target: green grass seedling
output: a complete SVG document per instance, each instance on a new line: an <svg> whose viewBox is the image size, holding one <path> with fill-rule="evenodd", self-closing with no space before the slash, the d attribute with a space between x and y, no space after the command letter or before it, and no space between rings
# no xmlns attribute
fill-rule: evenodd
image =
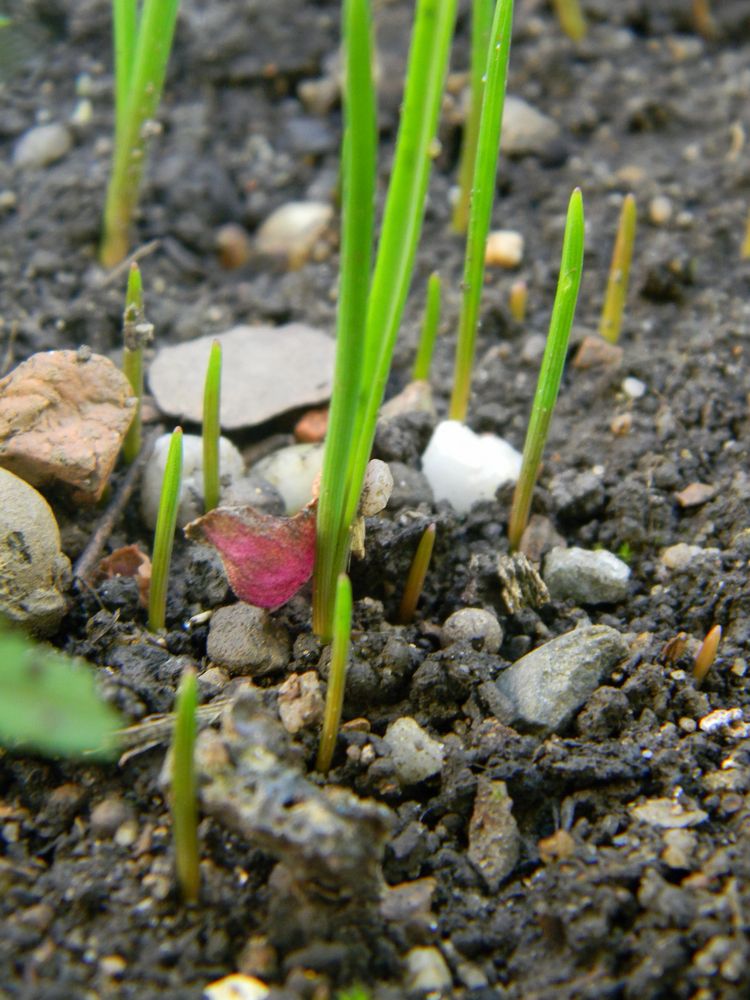
<svg viewBox="0 0 750 1000"><path fill-rule="evenodd" d="M636 205L634 196L629 193L623 201L615 244L610 268L604 305L599 328L600 335L614 345L619 339L625 302L628 288L636 225Z"/></svg>
<svg viewBox="0 0 750 1000"><path fill-rule="evenodd" d="M432 556L437 526L433 523L426 528L421 537L411 564L399 609L397 620L399 624L409 624L413 619L424 585L425 580Z"/></svg>
<svg viewBox="0 0 750 1000"><path fill-rule="evenodd" d="M412 375L414 381L428 381L440 319L441 301L441 281L440 276L437 272L433 272L428 279L425 313L416 357Z"/></svg>
<svg viewBox="0 0 750 1000"><path fill-rule="evenodd" d="M527 306L528 292L528 287L526 281L520 279L511 286L509 297L509 308L513 319L517 322L522 323L525 319Z"/></svg>
<svg viewBox="0 0 750 1000"><path fill-rule="evenodd" d="M323 726L316 766L317 770L324 774L330 769L334 751L342 712L346 677L350 646L352 610L352 593L350 579L343 572L338 578L336 592L330 666Z"/></svg>
<svg viewBox="0 0 750 1000"><path fill-rule="evenodd" d="M744 259L750 259L750 210L748 213L745 230L745 234L741 250L741 257Z"/></svg>
<svg viewBox="0 0 750 1000"><path fill-rule="evenodd" d="M722 635L722 627L717 624L712 627L705 637L695 656L693 668L693 676L697 687L701 686L715 660Z"/></svg>
<svg viewBox="0 0 750 1000"><path fill-rule="evenodd" d="M165 627L166 602L170 565L180 497L182 469L182 429L177 427L171 437L162 485L152 557L152 573L149 594L148 617L149 627L152 632L157 632Z"/></svg>
<svg viewBox="0 0 750 1000"><path fill-rule="evenodd" d="M511 37L513 10L513 0L498 0L493 17L486 61L485 78L472 186L471 204L466 246L463 277L463 291L452 393L449 410L450 419L464 422L467 413L480 304L484 275L486 242L490 226L496 183L496 175Z"/></svg>
<svg viewBox="0 0 750 1000"><path fill-rule="evenodd" d="M347 0L344 6L345 93L343 97L345 124L342 176L342 267L335 374L318 507L312 627L323 639L331 639L336 583L349 558L351 528L355 519L400 322L413 270L414 258L421 228L434 139L456 10L456 0L418 0L408 64L401 120L373 276L368 289L375 167L375 104L372 80L371 16L369 0Z"/></svg>
<svg viewBox="0 0 750 1000"><path fill-rule="evenodd" d="M532 497L560 385L582 274L584 243L584 220L582 194L577 188L570 197L565 230L559 278L549 331L524 447L521 470L514 494L509 525L509 541L512 551L518 548L528 520Z"/></svg>
<svg viewBox="0 0 750 1000"><path fill-rule="evenodd" d="M218 506L220 494L220 462L219 451L220 429L220 395L222 364L222 351L220 342L214 339L209 357L204 388L202 436L203 454L204 502L205 513Z"/></svg>
<svg viewBox="0 0 750 1000"><path fill-rule="evenodd" d="M112 168L105 205L103 242L100 253L101 263L106 267L113 267L125 258L128 253L131 221L136 207L145 160L147 138L154 130L154 120L162 92L179 6L179 0L143 0L139 7L138 0L113 0L113 25L115 60L115 137Z"/></svg>
<svg viewBox="0 0 750 1000"><path fill-rule="evenodd" d="M472 0L471 27L470 103L462 138L458 177L458 197L454 207L452 223L455 231L462 234L466 232L468 222L482 99L484 89L488 42L492 20L492 0Z"/></svg>
<svg viewBox="0 0 750 1000"><path fill-rule="evenodd" d="M580 0L553 0L559 22L566 35L574 41L581 41L587 33L587 23L580 5Z"/></svg>
<svg viewBox="0 0 750 1000"><path fill-rule="evenodd" d="M133 462L140 452L142 441L142 422L141 418L144 381L143 368L143 350L153 337L153 326L146 321L143 302L141 273L137 263L133 262L129 270L123 324L124 349L123 354L123 372L129 381L137 401L134 417L123 443L123 454L125 461L129 464Z"/></svg>
<svg viewBox="0 0 750 1000"><path fill-rule="evenodd" d="M200 885L198 827L197 786L194 755L196 737L197 681L195 668L188 668L183 673L177 695L175 707L175 725L171 750L171 777L170 804L172 816L173 836L177 874L183 897L187 903L197 901Z"/></svg>

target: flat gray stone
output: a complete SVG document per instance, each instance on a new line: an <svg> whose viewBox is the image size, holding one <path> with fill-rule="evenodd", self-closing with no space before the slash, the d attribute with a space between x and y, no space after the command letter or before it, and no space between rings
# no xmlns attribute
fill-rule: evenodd
<svg viewBox="0 0 750 1000"><path fill-rule="evenodd" d="M65 125L58 123L52 123L34 127L24 133L16 143L13 153L13 162L16 167L23 168L41 168L59 160L68 153L72 145L72 135Z"/></svg>
<svg viewBox="0 0 750 1000"><path fill-rule="evenodd" d="M335 353L335 341L325 333L301 323L293 323L282 326L238 326L218 336L206 336L183 344L162 348L152 363L148 375L150 387L160 409L167 415L199 423L202 419L203 389L209 353L214 339L222 345L221 427L228 430L254 426L293 409L321 404L330 397Z"/></svg>
<svg viewBox="0 0 750 1000"><path fill-rule="evenodd" d="M594 605L616 603L625 599L628 594L631 571L626 563L607 550L587 550L576 547L566 549L558 547L551 550L545 559L543 577L551 596L561 600L571 599L582 605Z"/></svg>
<svg viewBox="0 0 750 1000"><path fill-rule="evenodd" d="M527 654L502 673L497 681L497 687L508 701L514 712L514 722L542 735L558 732L565 728L600 683L602 679L628 652L627 641L616 629L602 625L590 625L575 629L556 638Z"/></svg>
<svg viewBox="0 0 750 1000"><path fill-rule="evenodd" d="M558 138L560 131L559 125L552 119L522 99L509 95L505 98L503 114L501 144L502 153L509 156L520 156L544 153L553 142Z"/></svg>
<svg viewBox="0 0 750 1000"><path fill-rule="evenodd" d="M397 776L402 785L408 786L415 785L432 777L441 771L443 760L443 745L434 739L411 717L403 717L394 721L387 729L384 740L390 748Z"/></svg>

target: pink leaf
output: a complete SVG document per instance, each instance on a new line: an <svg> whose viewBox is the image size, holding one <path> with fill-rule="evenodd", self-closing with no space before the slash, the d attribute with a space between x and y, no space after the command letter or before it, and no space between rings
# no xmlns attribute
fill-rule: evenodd
<svg viewBox="0 0 750 1000"><path fill-rule="evenodd" d="M314 502L292 517L279 517L262 513L249 506L219 507L187 525L185 535L192 540L213 545L221 557L231 588L240 600L261 607L273 609L287 602L311 576L314 565L316 508Z"/></svg>

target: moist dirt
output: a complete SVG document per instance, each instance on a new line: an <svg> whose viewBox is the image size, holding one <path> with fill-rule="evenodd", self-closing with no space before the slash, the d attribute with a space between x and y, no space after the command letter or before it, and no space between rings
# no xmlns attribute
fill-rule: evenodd
<svg viewBox="0 0 750 1000"><path fill-rule="evenodd" d="M342 884L318 893L261 838L211 808L201 821L201 902L183 906L174 883L169 814L160 782L168 735L151 718L170 711L182 667L198 664L204 705L230 700L239 680L208 669L205 621L186 626L191 616L233 600L213 562L178 539L164 637L148 635L135 581L118 579L70 593L70 610L54 643L98 666L103 692L132 723L150 723L117 765L76 764L5 752L0 755L0 996L28 1000L196 998L210 982L239 970L268 982L275 997L323 999L358 980L382 1000L410 995L405 955L416 946L441 949L432 995L505 1000L708 1000L744 997L750 989L750 752L747 661L750 633L747 339L750 335L750 263L739 255L750 201L750 20L746 2L716 1L711 38L697 33L688 0L589 1L590 34L578 45L562 36L548 4L518 0L508 90L557 122L560 131L531 155L501 158L493 226L521 232L526 246L518 269L488 270L469 424L522 445L557 276L565 207L574 185L583 189L587 223L585 270L571 350L535 499L540 555L553 543L617 552L632 568L627 598L614 605L577 607L572 601L509 602L496 565L507 552L508 490L461 518L406 477L391 508L368 525L368 556L353 568L356 618L342 734L328 781L391 810L382 869L390 903L379 907ZM338 259L335 235L294 271L254 255L235 271L221 266L218 227L235 222L249 233L285 201L335 199L341 122L336 101L311 109L306 81L336 81L339 4L185 0L136 227L148 313L162 345L249 323L307 322L334 333ZM117 356L125 275L104 273L95 262L113 129L109 9L99 0L35 2L11 6L15 48L0 89L0 358L4 372L37 351L87 346ZM563 731L547 736L509 724L493 683L511 663L554 637L586 622L618 629L630 649ZM463 246L448 224L460 140L458 82L449 85L417 266L389 388L391 396L409 381L428 274L437 267L444 281L443 321L431 378L438 412L444 416L452 378ZM640 214L620 358L591 368L572 364L580 341L596 330L621 200L632 189ZM411 3L378 3L382 199L394 142ZM327 654L311 634L309 594L304 591L273 616L289 637L288 667L254 681L274 726L282 682L292 673L327 672ZM488 782L503 783L512 806L517 854L498 885L476 863L469 842ZM412 787L399 781L385 730L402 716L411 716L444 747L440 772ZM405 574L423 529L437 522L436 551L414 625L394 625ZM504 634L497 653L462 641L442 649L440 626L465 605L495 612ZM415 468L434 421L409 415L378 434L379 456ZM35 125L65 124L72 142L64 156L40 168L13 164L15 144ZM78 557L101 515L52 497L68 556ZM696 645L717 622L724 630L718 656L700 690L690 675ZM316 727L283 742L313 796ZM152 542L134 501L109 538L108 547ZM234 437L245 449L291 433L292 417ZM522 324L510 319L507 295L519 277L528 283L529 313ZM469 4L462 3L452 72L466 69ZM677 496L694 482L711 486L700 503L684 505ZM663 646L683 631L689 640L682 656L670 661ZM662 554L679 542L694 547L677 567ZM738 709L724 725L710 712Z"/></svg>

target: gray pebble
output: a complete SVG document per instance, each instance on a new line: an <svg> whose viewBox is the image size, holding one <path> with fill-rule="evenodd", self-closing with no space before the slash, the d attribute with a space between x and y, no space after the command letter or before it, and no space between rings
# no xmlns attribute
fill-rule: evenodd
<svg viewBox="0 0 750 1000"><path fill-rule="evenodd" d="M579 604L592 605L614 603L624 600L628 594L631 571L627 564L607 550L587 550L575 547L567 549L557 547L551 550L545 559L543 577L551 596L559 600L571 599Z"/></svg>
<svg viewBox="0 0 750 1000"><path fill-rule="evenodd" d="M519 858L521 841L517 825L512 813L512 802L504 782L479 776L473 811L470 822L468 836L468 857L482 875L490 892L496 892L502 881L514 870Z"/></svg>
<svg viewBox="0 0 750 1000"><path fill-rule="evenodd" d="M559 732L567 726L607 673L628 654L627 640L616 630L605 625L590 625L581 627L559 636L527 654L502 673L497 682L498 688L512 706L516 723L541 734Z"/></svg>
<svg viewBox="0 0 750 1000"><path fill-rule="evenodd" d="M469 641L476 649L485 651L489 653L498 653L503 637L503 631L496 617L492 612L479 608L463 608L451 614L444 624L442 630L442 642L445 647L462 640Z"/></svg>
<svg viewBox="0 0 750 1000"><path fill-rule="evenodd" d="M443 747L441 743L433 739L412 717L399 718L389 726L383 738L390 749L398 780L405 786L415 785L432 777L441 771L443 760Z"/></svg>
<svg viewBox="0 0 750 1000"><path fill-rule="evenodd" d="M417 993L429 993L433 995L444 995L444 991L449 990L452 986L452 977L448 966L440 951L434 946L413 947L406 956L408 990Z"/></svg>
<svg viewBox="0 0 750 1000"><path fill-rule="evenodd" d="M36 126L23 134L16 144L13 153L13 162L16 167L23 168L41 168L53 163L65 156L69 151L72 145L72 136L66 126L58 123Z"/></svg>
<svg viewBox="0 0 750 1000"><path fill-rule="evenodd" d="M226 668L230 675L247 674L262 676L283 670L289 661L290 643L286 631L263 609L240 602L216 610L212 616L207 641L207 655L213 663Z"/></svg>
<svg viewBox="0 0 750 1000"><path fill-rule="evenodd" d="M505 98L502 126L502 150L505 155L518 157L531 154L543 154L557 141L560 130L559 126L555 121L520 98L509 95Z"/></svg>

